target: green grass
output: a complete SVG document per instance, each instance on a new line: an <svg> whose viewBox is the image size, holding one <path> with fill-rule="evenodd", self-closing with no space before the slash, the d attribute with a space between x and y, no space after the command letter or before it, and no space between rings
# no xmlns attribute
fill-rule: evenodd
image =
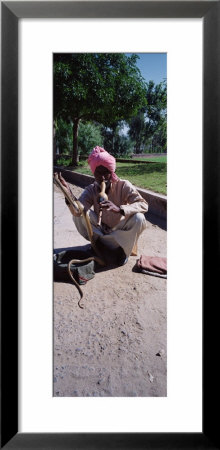
<svg viewBox="0 0 220 450"><path fill-rule="evenodd" d="M166 195L166 183L167 183L166 179L167 173L166 168L166 164L164 163L145 164L117 163L117 168L116 172L119 177L123 179L127 179L133 184L139 187L151 190L155 192L160 193Z"/></svg>
<svg viewBox="0 0 220 450"><path fill-rule="evenodd" d="M152 164L141 164L123 163L117 162L116 174L117 174L119 178L129 180L133 185L159 193L166 195L167 191L166 189L167 177L167 166L165 162L160 162ZM75 172L91 175L91 172L87 163L88 162L81 162L77 168L73 168Z"/></svg>
<svg viewBox="0 0 220 450"><path fill-rule="evenodd" d="M155 157L151 156L153 157L142 158L138 158L138 160L143 161L148 161L157 162L166 163L167 161L167 156L161 156Z"/></svg>

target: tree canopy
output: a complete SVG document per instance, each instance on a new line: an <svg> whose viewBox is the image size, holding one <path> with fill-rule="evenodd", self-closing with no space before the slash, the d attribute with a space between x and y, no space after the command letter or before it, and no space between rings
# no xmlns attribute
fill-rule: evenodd
<svg viewBox="0 0 220 450"><path fill-rule="evenodd" d="M77 53L73 54L54 54L54 119L61 118L72 123L73 129L73 150L72 163L77 165L78 157L78 131L79 121L82 119L86 121L96 121L107 127L114 129L119 121L123 120L127 120L131 117L136 115L141 108L146 105L147 101L146 92L146 84L139 70L136 65L137 55L128 56L120 53Z"/></svg>
<svg viewBox="0 0 220 450"><path fill-rule="evenodd" d="M147 146L152 150L153 149L159 151L166 151L167 145L166 146L167 134L167 87L165 79L164 81L156 85L152 80L147 83L146 101L146 106L140 109L140 111L133 117L129 121L129 135L134 142L134 148L136 153L138 153Z"/></svg>

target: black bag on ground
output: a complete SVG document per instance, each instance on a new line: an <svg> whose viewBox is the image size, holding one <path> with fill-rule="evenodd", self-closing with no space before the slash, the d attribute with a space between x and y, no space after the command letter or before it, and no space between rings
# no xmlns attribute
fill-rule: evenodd
<svg viewBox="0 0 220 450"><path fill-rule="evenodd" d="M79 285L83 285L84 284L95 276L95 260L85 262L82 260L96 256L92 248L86 246L86 248L81 247L77 247L69 249L61 250L55 250L53 256L53 263L54 281L71 283L72 281L68 271L68 266L70 261L74 259L82 261L83 262L75 262L71 264L70 268L73 276Z"/></svg>

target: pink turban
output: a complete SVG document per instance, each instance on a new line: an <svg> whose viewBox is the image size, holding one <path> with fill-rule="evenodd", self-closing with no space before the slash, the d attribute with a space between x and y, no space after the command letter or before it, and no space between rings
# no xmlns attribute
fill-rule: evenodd
<svg viewBox="0 0 220 450"><path fill-rule="evenodd" d="M101 165L107 168L111 173L112 177L112 181L117 181L118 179L117 175L114 173L116 168L116 161L114 157L108 153L105 149L98 146L96 146L93 150L88 159L88 162L91 170L93 174L94 174L96 167L101 166Z"/></svg>

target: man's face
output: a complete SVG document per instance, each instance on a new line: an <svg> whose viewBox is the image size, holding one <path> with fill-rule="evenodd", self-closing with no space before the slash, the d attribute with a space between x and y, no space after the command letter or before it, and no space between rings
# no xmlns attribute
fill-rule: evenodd
<svg viewBox="0 0 220 450"><path fill-rule="evenodd" d="M111 172L105 167L101 165L99 166L97 166L95 170L94 175L96 181L99 185L102 181L105 181L110 182L111 176Z"/></svg>

